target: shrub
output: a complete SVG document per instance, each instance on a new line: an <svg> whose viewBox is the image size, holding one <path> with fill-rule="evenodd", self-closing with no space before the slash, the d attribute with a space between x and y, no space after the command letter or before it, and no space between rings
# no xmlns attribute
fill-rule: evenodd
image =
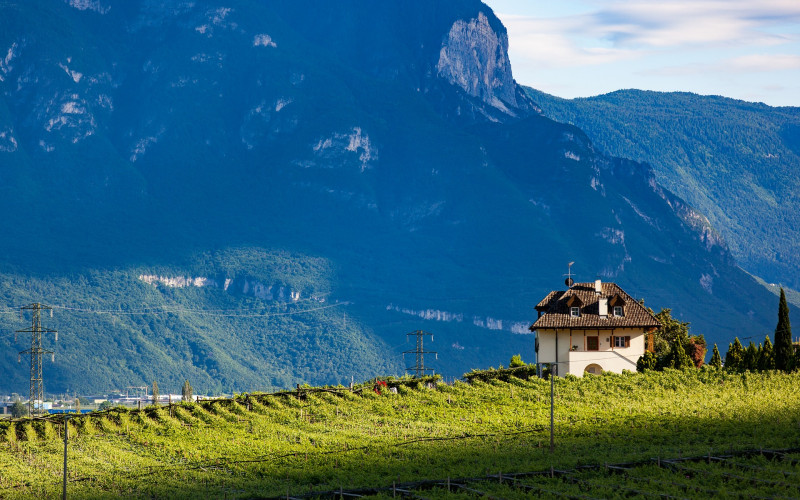
<svg viewBox="0 0 800 500"><path fill-rule="evenodd" d="M520 354L516 354L511 357L511 359L509 363L509 368L515 368L519 367L526 366L526 363L521 359L521 355Z"/></svg>
<svg viewBox="0 0 800 500"><path fill-rule="evenodd" d="M655 370L657 366L657 358L653 352L648 351L642 356L641 356L637 362L636 368L638 372L643 372L647 370Z"/></svg>

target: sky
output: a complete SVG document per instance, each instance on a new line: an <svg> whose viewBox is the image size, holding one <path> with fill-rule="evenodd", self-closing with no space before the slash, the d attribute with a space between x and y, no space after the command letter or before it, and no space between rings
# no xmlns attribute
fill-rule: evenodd
<svg viewBox="0 0 800 500"><path fill-rule="evenodd" d="M518 83L564 98L587 97L630 88L661 91L686 91L706 95L719 95L776 106L800 106L800 0L484 0L508 29L510 58L514 77Z"/></svg>

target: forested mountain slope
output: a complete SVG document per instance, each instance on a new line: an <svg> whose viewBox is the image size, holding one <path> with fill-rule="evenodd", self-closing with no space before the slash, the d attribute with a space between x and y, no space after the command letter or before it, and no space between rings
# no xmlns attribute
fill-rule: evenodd
<svg viewBox="0 0 800 500"><path fill-rule="evenodd" d="M800 150L800 107L773 107L716 96L702 96L689 93L667 93L633 90L625 90L590 98L565 100L531 89L526 89L533 100L541 106L545 115L559 121L573 124L584 130L596 146L607 154L625 157L650 164L659 182L705 215L726 240L733 254L747 270L773 283L783 283L795 288L800 286Z"/></svg>

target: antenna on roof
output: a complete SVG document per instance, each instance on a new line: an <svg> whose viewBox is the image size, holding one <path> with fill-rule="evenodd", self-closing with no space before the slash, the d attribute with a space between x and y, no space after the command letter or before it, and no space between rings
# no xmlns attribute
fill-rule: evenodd
<svg viewBox="0 0 800 500"><path fill-rule="evenodd" d="M571 270L571 266L575 263L574 261L568 263L568 273L563 276L567 276L567 278L565 281L565 285L569 288L573 286L574 282L572 278Z"/></svg>

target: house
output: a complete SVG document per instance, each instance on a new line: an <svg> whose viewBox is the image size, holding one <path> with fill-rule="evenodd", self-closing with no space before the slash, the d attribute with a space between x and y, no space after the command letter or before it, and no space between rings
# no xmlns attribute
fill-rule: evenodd
<svg viewBox="0 0 800 500"><path fill-rule="evenodd" d="M530 328L536 335L537 363L558 363L557 374L561 376L568 374L581 376L585 373L598 374L604 371L621 372L626 369L635 372L637 360L645 353L646 336L660 327L660 323L647 309L614 283L604 283L597 279L594 283L574 283L569 279L565 282L569 288L565 291L551 291L536 307L538 319Z"/></svg>

